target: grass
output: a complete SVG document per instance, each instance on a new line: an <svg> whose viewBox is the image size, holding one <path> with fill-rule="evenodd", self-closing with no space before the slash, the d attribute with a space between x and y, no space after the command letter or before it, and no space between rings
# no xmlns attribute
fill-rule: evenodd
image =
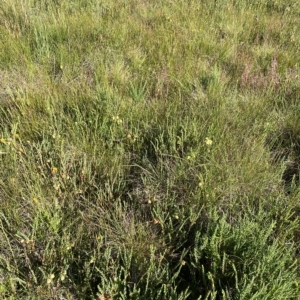
<svg viewBox="0 0 300 300"><path fill-rule="evenodd" d="M299 249L300 235L299 212L300 131L299 78L299 6L296 0L217 1L146 1L142 0L94 1L19 1L6 0L0 4L0 235L0 298L5 299L217 299L300 299Z"/></svg>

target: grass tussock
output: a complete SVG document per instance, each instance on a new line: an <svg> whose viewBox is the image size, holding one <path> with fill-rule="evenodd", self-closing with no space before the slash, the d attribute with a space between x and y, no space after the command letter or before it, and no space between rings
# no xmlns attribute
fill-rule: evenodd
<svg viewBox="0 0 300 300"><path fill-rule="evenodd" d="M300 124L298 52L299 46L299 6L297 1L232 1L146 1L142 0L122 1L16 1L8 0L0 3L0 263L0 299L7 299L217 299L299 299L299 220Z"/></svg>

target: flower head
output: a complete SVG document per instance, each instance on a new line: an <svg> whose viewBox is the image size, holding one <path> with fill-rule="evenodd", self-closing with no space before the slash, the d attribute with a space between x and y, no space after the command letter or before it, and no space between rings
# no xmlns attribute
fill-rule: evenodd
<svg viewBox="0 0 300 300"><path fill-rule="evenodd" d="M57 167L53 167L52 170L52 174L56 174L58 172L58 168Z"/></svg>
<svg viewBox="0 0 300 300"><path fill-rule="evenodd" d="M51 284L52 283L54 278L55 278L54 274L50 274L48 277L47 282L47 284Z"/></svg>
<svg viewBox="0 0 300 300"><path fill-rule="evenodd" d="M205 144L209 146L211 146L213 142L210 138L206 137L205 140Z"/></svg>

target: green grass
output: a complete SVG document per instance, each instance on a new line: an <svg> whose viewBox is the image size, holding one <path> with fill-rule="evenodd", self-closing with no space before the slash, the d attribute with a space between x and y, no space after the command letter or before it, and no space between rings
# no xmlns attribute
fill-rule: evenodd
<svg viewBox="0 0 300 300"><path fill-rule="evenodd" d="M0 2L0 287L0 299L162 299L252 299L300 299L299 246L300 239L299 208L300 157L299 50L300 43L299 8L297 0L213 1L182 0L166 1L127 0L19 1L8 0Z"/></svg>

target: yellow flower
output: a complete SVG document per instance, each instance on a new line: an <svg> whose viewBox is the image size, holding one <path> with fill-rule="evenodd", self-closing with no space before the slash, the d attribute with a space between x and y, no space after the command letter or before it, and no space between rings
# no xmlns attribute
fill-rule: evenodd
<svg viewBox="0 0 300 300"><path fill-rule="evenodd" d="M112 117L113 121L114 121L119 125L121 125L123 122L120 118L119 116L114 116Z"/></svg>
<svg viewBox="0 0 300 300"><path fill-rule="evenodd" d="M56 174L58 172L58 168L57 167L53 167L52 170L52 174Z"/></svg>
<svg viewBox="0 0 300 300"><path fill-rule="evenodd" d="M211 146L213 142L210 138L206 137L205 140L206 145Z"/></svg>
<svg viewBox="0 0 300 300"><path fill-rule="evenodd" d="M54 274L50 274L47 280L47 284L51 284L54 278L55 278Z"/></svg>
<svg viewBox="0 0 300 300"><path fill-rule="evenodd" d="M36 204L37 203L39 202L38 198L34 197L33 200Z"/></svg>
<svg viewBox="0 0 300 300"><path fill-rule="evenodd" d="M4 144L6 143L6 140L3 138L2 139L1 137L0 142Z"/></svg>
<svg viewBox="0 0 300 300"><path fill-rule="evenodd" d="M191 153L191 154L187 156L187 160L194 160L196 157L195 153Z"/></svg>
<svg viewBox="0 0 300 300"><path fill-rule="evenodd" d="M65 280L67 273L67 272L65 269L61 275L60 280L63 281Z"/></svg>

